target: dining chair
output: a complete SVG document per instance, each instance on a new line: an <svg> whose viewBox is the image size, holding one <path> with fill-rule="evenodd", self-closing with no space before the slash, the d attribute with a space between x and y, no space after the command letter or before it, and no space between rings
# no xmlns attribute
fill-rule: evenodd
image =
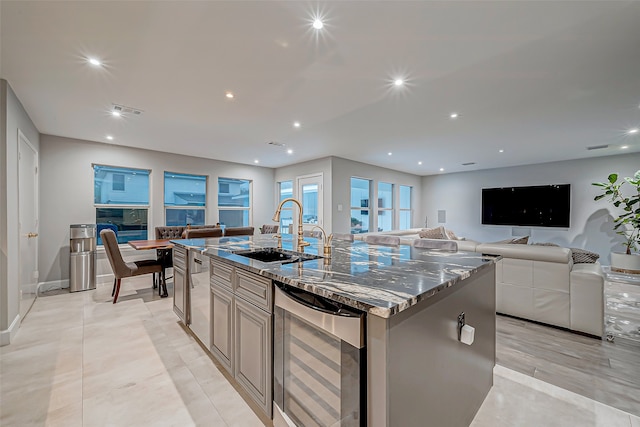
<svg viewBox="0 0 640 427"><path fill-rule="evenodd" d="M251 236L254 235L254 227L226 227L224 233L224 237L231 236L243 236L247 235Z"/></svg>
<svg viewBox="0 0 640 427"><path fill-rule="evenodd" d="M280 225L268 224L264 224L260 229L261 234L274 234L278 232L279 226Z"/></svg>
<svg viewBox="0 0 640 427"><path fill-rule="evenodd" d="M222 237L223 233L222 228L198 228L194 229L189 229L185 230L184 235L184 239L201 238L205 238Z"/></svg>
<svg viewBox="0 0 640 427"><path fill-rule="evenodd" d="M430 249L443 251L458 252L458 247L457 242L448 240L438 239L431 239L422 238L416 239L412 242L413 247Z"/></svg>
<svg viewBox="0 0 640 427"><path fill-rule="evenodd" d="M165 294L167 293L162 262L158 260L146 260L130 262L125 262L119 248L115 234L111 229L106 229L101 231L100 235L112 269L115 277L112 291L113 301L114 305L117 301L121 285L121 280L124 278L153 273L159 273L159 277Z"/></svg>
<svg viewBox="0 0 640 427"><path fill-rule="evenodd" d="M376 235L367 235L365 238L365 242L369 244L373 244L389 246L400 246L400 238L396 236Z"/></svg>

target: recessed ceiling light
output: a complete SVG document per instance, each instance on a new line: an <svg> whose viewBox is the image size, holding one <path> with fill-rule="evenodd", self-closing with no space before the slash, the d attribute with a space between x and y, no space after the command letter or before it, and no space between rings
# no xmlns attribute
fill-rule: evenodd
<svg viewBox="0 0 640 427"><path fill-rule="evenodd" d="M89 60L88 61L91 65L96 66L100 66L103 64L98 59L91 57L87 59Z"/></svg>
<svg viewBox="0 0 640 427"><path fill-rule="evenodd" d="M399 78L394 80L394 85L397 86L401 86L405 84L403 83L405 83L403 79Z"/></svg>
<svg viewBox="0 0 640 427"><path fill-rule="evenodd" d="M459 113L453 112L450 114L450 118L453 119L457 119L459 117Z"/></svg>
<svg viewBox="0 0 640 427"><path fill-rule="evenodd" d="M114 136L109 135L108 136L107 134L106 139L111 140L115 139L112 137Z"/></svg>
<svg viewBox="0 0 640 427"><path fill-rule="evenodd" d="M234 94L230 91L226 91L228 92L225 92L225 97L229 99L233 99L234 98Z"/></svg>
<svg viewBox="0 0 640 427"><path fill-rule="evenodd" d="M296 120L293 124L293 125L295 128L299 128L301 125L301 123L297 121Z"/></svg>
<svg viewBox="0 0 640 427"><path fill-rule="evenodd" d="M318 30L322 29L324 25L321 19L317 18L313 20L313 29L314 27L317 31Z"/></svg>
<svg viewBox="0 0 640 427"><path fill-rule="evenodd" d="M627 149L630 147L626 145L624 145L619 148L623 149Z"/></svg>
<svg viewBox="0 0 640 427"><path fill-rule="evenodd" d="M504 149L500 149L499 152L499 153L503 153L504 151Z"/></svg>
<svg viewBox="0 0 640 427"><path fill-rule="evenodd" d="M388 156L391 156L392 154L392 152L388 152Z"/></svg>
<svg viewBox="0 0 640 427"><path fill-rule="evenodd" d="M420 161L419 160L418 165L422 165L422 163L424 162Z"/></svg>
<svg viewBox="0 0 640 427"><path fill-rule="evenodd" d="M293 150L292 149L288 149L287 152L289 154L293 154Z"/></svg>
<svg viewBox="0 0 640 427"><path fill-rule="evenodd" d="M640 129L638 128L632 128L627 131L627 134L634 134L638 133Z"/></svg>
<svg viewBox="0 0 640 427"><path fill-rule="evenodd" d="M257 160L254 160L254 163L257 164L259 163L259 160L255 159Z"/></svg>
<svg viewBox="0 0 640 427"><path fill-rule="evenodd" d="M441 173L442 172L444 171L444 168L441 168L439 169Z"/></svg>
<svg viewBox="0 0 640 427"><path fill-rule="evenodd" d="M115 117L121 117L121 115L120 111L112 111L111 115L112 114Z"/></svg>

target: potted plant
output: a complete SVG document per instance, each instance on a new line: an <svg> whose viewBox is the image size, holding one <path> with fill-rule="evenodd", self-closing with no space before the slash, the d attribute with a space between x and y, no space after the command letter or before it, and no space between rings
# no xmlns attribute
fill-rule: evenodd
<svg viewBox="0 0 640 427"><path fill-rule="evenodd" d="M624 237L625 241L623 245L626 247L626 253L619 253L613 252L611 255L611 266L612 270L635 274L640 274L640 255L631 251L637 251L640 244L640 169L631 177L627 177L619 180L618 174L610 174L607 182L593 183L593 185L600 187L603 192L594 198L596 201L604 198L608 198L615 208L622 210L619 216L614 219L614 229L616 233ZM621 190L625 184L629 184L632 188L631 195L625 195Z"/></svg>

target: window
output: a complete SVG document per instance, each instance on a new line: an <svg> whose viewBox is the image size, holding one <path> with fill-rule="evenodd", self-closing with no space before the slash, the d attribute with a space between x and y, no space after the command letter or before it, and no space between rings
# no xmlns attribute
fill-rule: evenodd
<svg viewBox="0 0 640 427"><path fill-rule="evenodd" d="M233 227L250 226L251 206L251 181L238 179L226 178L218 178L218 197L219 219L220 224L229 227Z"/></svg>
<svg viewBox="0 0 640 427"><path fill-rule="evenodd" d="M393 229L394 210L393 195L394 185L389 183L379 182L378 185L378 221L377 223L378 231L389 231Z"/></svg>
<svg viewBox="0 0 640 427"><path fill-rule="evenodd" d="M149 181L150 170L124 168L101 165L94 165L94 205L96 209L96 220L98 236L98 245L103 244L98 234L102 229L109 228L115 231L119 243L125 243L131 240L143 240L148 238Z"/></svg>
<svg viewBox="0 0 640 427"><path fill-rule="evenodd" d="M293 223L293 203L288 203L283 206L281 212L279 228L280 234L290 234L289 226ZM279 195L278 204L284 199L293 197L293 181L284 181L278 183L278 193Z"/></svg>
<svg viewBox="0 0 640 427"><path fill-rule="evenodd" d="M164 171L164 189L165 223L168 226L204 225L206 214L206 190L207 176L174 173Z"/></svg>
<svg viewBox="0 0 640 427"><path fill-rule="evenodd" d="M351 177L351 197L350 201L351 207L351 222L350 226L352 234L365 233L369 231L370 227L370 202L370 181L365 179Z"/></svg>
<svg viewBox="0 0 640 427"><path fill-rule="evenodd" d="M411 228L412 220L411 198L412 188L413 187L400 185L399 190L399 229L402 230Z"/></svg>

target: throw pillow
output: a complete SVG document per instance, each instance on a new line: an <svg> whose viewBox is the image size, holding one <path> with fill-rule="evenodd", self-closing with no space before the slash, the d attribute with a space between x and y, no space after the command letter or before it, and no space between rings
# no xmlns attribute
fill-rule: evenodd
<svg viewBox="0 0 640 427"><path fill-rule="evenodd" d="M570 248L572 253L573 263L594 263L599 259L599 254L593 252L578 248Z"/></svg>
<svg viewBox="0 0 640 427"><path fill-rule="evenodd" d="M439 239L448 239L448 237L445 230L443 226L439 226L441 227L433 228L429 229L423 228L418 234L420 238Z"/></svg>

